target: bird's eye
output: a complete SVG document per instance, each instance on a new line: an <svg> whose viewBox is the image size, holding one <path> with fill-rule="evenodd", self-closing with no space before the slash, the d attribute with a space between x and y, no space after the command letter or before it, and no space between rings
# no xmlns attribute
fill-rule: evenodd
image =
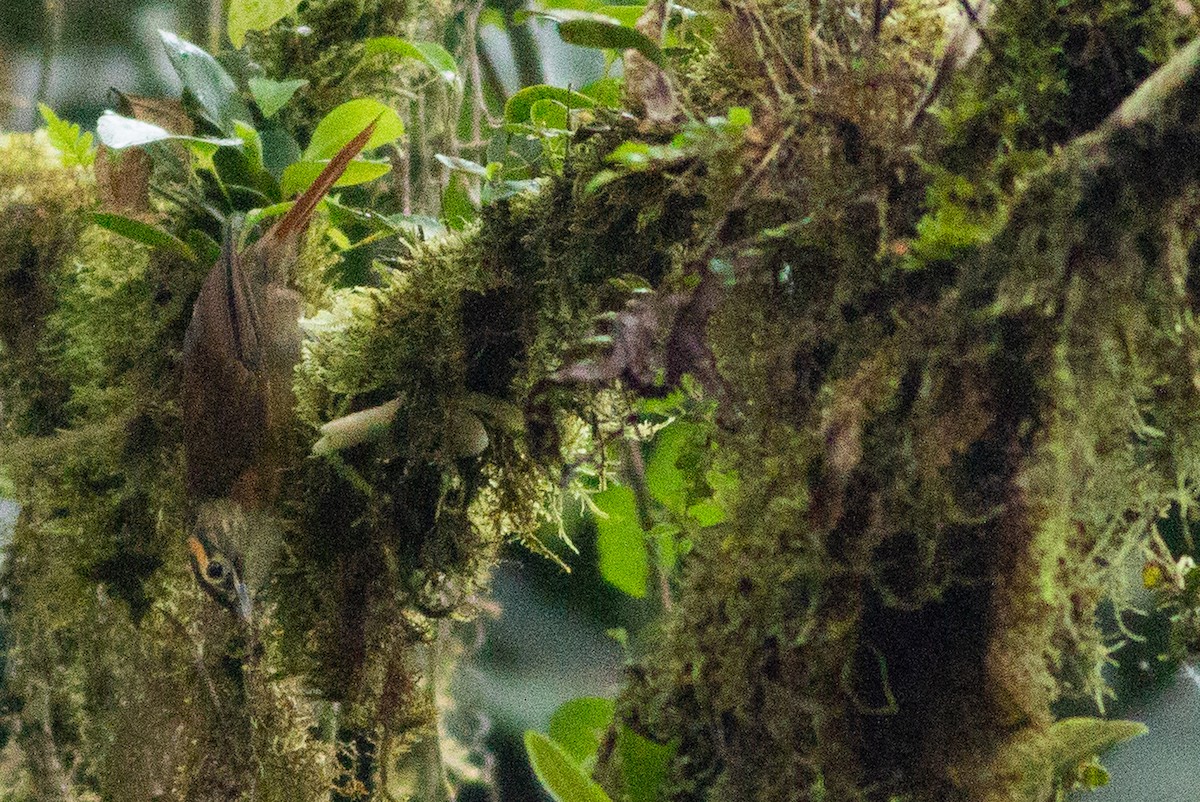
<svg viewBox="0 0 1200 802"><path fill-rule="evenodd" d="M213 561L209 563L206 571L208 578L215 581L219 581L225 576L225 568L223 564L217 561Z"/></svg>

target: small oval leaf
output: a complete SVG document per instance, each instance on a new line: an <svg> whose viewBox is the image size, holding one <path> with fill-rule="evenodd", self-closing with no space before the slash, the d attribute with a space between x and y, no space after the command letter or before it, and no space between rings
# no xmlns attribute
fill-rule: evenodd
<svg viewBox="0 0 1200 802"><path fill-rule="evenodd" d="M543 734L533 731L527 731L524 738L531 765L540 782L557 802L611 802L610 797L573 762L561 748Z"/></svg>
<svg viewBox="0 0 1200 802"><path fill-rule="evenodd" d="M251 93L257 105L265 118L270 118L283 108L297 91L309 83L304 79L295 79L283 81L276 81L260 77L251 77L248 82Z"/></svg>
<svg viewBox="0 0 1200 802"><path fill-rule="evenodd" d="M595 100L579 92L549 85L535 85L518 91L507 100L505 107L505 121L509 123L525 123L530 122L533 104L541 100L555 100L569 109L595 108Z"/></svg>
<svg viewBox="0 0 1200 802"><path fill-rule="evenodd" d="M295 10L302 0L235 0L228 5L227 33L234 46L239 48L243 45L246 32L265 30Z"/></svg>
<svg viewBox="0 0 1200 802"><path fill-rule="evenodd" d="M232 133L232 120L252 120L251 113L239 95L232 79L215 58L198 46L167 31L160 30L159 34L165 46L169 60L179 76L184 88L195 100L203 117L225 133Z"/></svg>
<svg viewBox="0 0 1200 802"><path fill-rule="evenodd" d="M635 50L660 67L665 67L666 63L662 49L651 39L634 28L623 25L620 21L600 15L595 15L591 18L583 19L578 18L560 22L559 33L563 41L580 46L600 49Z"/></svg>
<svg viewBox="0 0 1200 802"><path fill-rule="evenodd" d="M608 582L629 595L638 598L645 597L649 572L649 558L645 535L640 522L634 491L627 486L611 485L608 489L593 496L592 501L603 515L597 517L598 538L597 543L601 575Z"/></svg>
<svg viewBox="0 0 1200 802"><path fill-rule="evenodd" d="M308 188L317 178L328 163L329 159L318 161L300 161L288 166L283 173L280 180L282 197L288 198ZM344 173L333 186L350 186L364 183L377 179L390 171L392 165L385 161L379 161L356 159L349 163Z"/></svg>
<svg viewBox="0 0 1200 802"><path fill-rule="evenodd" d="M346 102L333 109L319 122L303 155L303 161L313 161L332 158L342 148L370 124L375 121L375 130L363 150L368 151L398 139L404 132L404 125L395 111L378 100L363 98Z"/></svg>
<svg viewBox="0 0 1200 802"><path fill-rule="evenodd" d="M386 36L369 39L365 43L366 57L382 54L390 54L419 61L430 67L447 83L455 83L458 79L458 66L452 55L439 44L432 42L411 42L396 36Z"/></svg>

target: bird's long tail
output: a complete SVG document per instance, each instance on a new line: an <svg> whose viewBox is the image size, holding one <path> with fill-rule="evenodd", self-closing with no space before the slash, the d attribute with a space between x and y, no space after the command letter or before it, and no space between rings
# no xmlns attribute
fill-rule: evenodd
<svg viewBox="0 0 1200 802"><path fill-rule="evenodd" d="M314 182L295 202L285 215L264 236L280 240L303 233L306 228L316 207L325 195L341 177L348 165L364 148L374 132L377 123L373 120L365 129L343 147L329 162Z"/></svg>

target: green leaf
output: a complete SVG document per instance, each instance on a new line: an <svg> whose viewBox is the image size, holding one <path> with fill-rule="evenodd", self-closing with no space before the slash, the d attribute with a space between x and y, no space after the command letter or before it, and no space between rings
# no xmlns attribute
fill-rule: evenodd
<svg viewBox="0 0 1200 802"><path fill-rule="evenodd" d="M621 760L621 767L626 793L630 802L655 802L659 798L658 791L663 784L676 750L675 744L665 745L657 743L642 736L627 727L622 726L619 734L617 747Z"/></svg>
<svg viewBox="0 0 1200 802"><path fill-rule="evenodd" d="M621 78L607 77L597 80L580 88L581 93L593 99L599 105L611 108L619 108L621 104L621 95L624 82Z"/></svg>
<svg viewBox="0 0 1200 802"><path fill-rule="evenodd" d="M598 539L597 544L601 574L605 580L629 595L639 598L645 597L649 570L649 560L645 534L641 526L633 490L627 486L611 485L608 489L593 496L592 501L604 516L597 516Z"/></svg>
<svg viewBox="0 0 1200 802"><path fill-rule="evenodd" d="M615 706L612 700L598 697L580 697L568 701L559 706L552 715L549 726L549 737L576 763L587 770L593 764L604 735L613 720Z"/></svg>
<svg viewBox="0 0 1200 802"><path fill-rule="evenodd" d="M242 151L250 165L258 171L263 171L263 154L261 138L256 130L248 124L239 120L234 120L234 131L242 143Z"/></svg>
<svg viewBox="0 0 1200 802"><path fill-rule="evenodd" d="M263 162L266 169L277 179L281 178L283 171L291 164L301 159L301 151L297 143L290 133L278 126L272 126L259 131L263 149Z"/></svg>
<svg viewBox="0 0 1200 802"><path fill-rule="evenodd" d="M315 181L330 160L326 159L319 161L300 161L288 166L284 171L280 179L281 195L286 198L290 198L296 194L305 190ZM355 159L348 164L345 171L334 186L350 186L365 183L376 179L388 173L392 167L388 161Z"/></svg>
<svg viewBox="0 0 1200 802"><path fill-rule="evenodd" d="M376 128L363 150L368 151L401 138L405 126L395 111L379 101L367 98L348 101L334 108L319 122L303 155L305 162L332 158L345 145L372 123L376 122Z"/></svg>
<svg viewBox="0 0 1200 802"><path fill-rule="evenodd" d="M169 60L179 76L184 88L195 100L203 117L223 132L232 134L232 121L236 119L245 120L253 119L249 109L242 100L232 79L220 64L209 54L199 47L167 31L160 30L159 34L165 46Z"/></svg>
<svg viewBox="0 0 1200 802"><path fill-rule="evenodd" d="M89 132L82 133L79 125L61 119L45 103L39 103L38 108L47 125L47 131L50 144L61 153L63 167L82 166L91 166L94 162L96 153L93 144L93 135Z"/></svg>
<svg viewBox="0 0 1200 802"><path fill-rule="evenodd" d="M143 146L154 142L170 140L209 144L215 153L216 147L227 146L239 147L243 144L240 138L220 138L189 136L174 134L159 126L139 120L122 116L112 111L105 111L97 122L97 136L104 145L115 150L138 146Z"/></svg>
<svg viewBox="0 0 1200 802"><path fill-rule="evenodd" d="M198 261L195 252L183 241L169 232L136 219L110 213L93 213L92 218L93 222L106 229L132 240L152 247L161 248L175 253L193 262Z"/></svg>
<svg viewBox="0 0 1200 802"><path fill-rule="evenodd" d="M723 522L726 518L726 511L719 503L713 500L704 500L688 508L687 514L696 520L701 527L709 527Z"/></svg>
<svg viewBox="0 0 1200 802"><path fill-rule="evenodd" d="M658 431L654 441L654 448L646 465L646 484L652 497L677 514L683 514L686 510L688 480L678 465L682 450L695 439L698 429L693 425L678 420Z"/></svg>
<svg viewBox="0 0 1200 802"><path fill-rule="evenodd" d="M1130 720L1108 720L1091 717L1073 717L1056 721L1050 728L1050 737L1056 769L1059 775L1066 775L1083 761L1106 750L1123 741L1146 734L1149 730L1143 723Z"/></svg>
<svg viewBox="0 0 1200 802"><path fill-rule="evenodd" d="M561 748L543 734L533 731L526 731L524 739L532 768L543 786L557 802L612 802L609 796L574 763Z"/></svg>
<svg viewBox="0 0 1200 802"><path fill-rule="evenodd" d="M239 48L243 45L246 32L265 30L294 11L301 0L231 0L228 9L227 33L234 46Z"/></svg>
<svg viewBox="0 0 1200 802"><path fill-rule="evenodd" d="M438 43L421 41L412 42L393 36L386 36L369 39L364 43L367 57L385 53L420 61L434 70L445 82L453 84L458 80L458 66L452 55Z"/></svg>
<svg viewBox="0 0 1200 802"><path fill-rule="evenodd" d="M535 85L518 91L507 100L505 107L505 121L509 123L525 123L530 121L533 104L540 100L548 99L557 101L570 109L595 108L595 101L586 95L572 90L546 85Z"/></svg>
<svg viewBox="0 0 1200 802"><path fill-rule="evenodd" d="M306 79L295 79L283 81L277 81L260 77L251 77L248 82L251 93L260 111L265 118L271 118L288 103L297 90L309 84Z"/></svg>
<svg viewBox="0 0 1200 802"><path fill-rule="evenodd" d="M612 49L620 51L634 49L661 68L666 66L665 56L658 44L635 28L626 25L620 20L608 15L566 11L551 11L545 15L559 21L559 33L563 41L579 46L601 49Z"/></svg>
<svg viewBox="0 0 1200 802"><path fill-rule="evenodd" d="M461 230L478 217L478 211L472 201L468 191L461 176L453 173L442 197L442 218L448 228L455 230Z"/></svg>
<svg viewBox="0 0 1200 802"><path fill-rule="evenodd" d="M562 103L553 99L542 99L533 103L530 110L530 120L535 125L548 129L565 131L569 129L569 109Z"/></svg>

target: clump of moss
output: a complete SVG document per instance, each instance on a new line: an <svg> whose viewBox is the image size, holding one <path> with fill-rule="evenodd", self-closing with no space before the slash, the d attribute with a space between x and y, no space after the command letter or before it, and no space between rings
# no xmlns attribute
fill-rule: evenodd
<svg viewBox="0 0 1200 802"><path fill-rule="evenodd" d="M10 336L0 356L0 372L24 378L32 365L62 388L52 412L18 405L27 385L3 387L5 411L20 410L24 420L6 419L0 456L22 513L5 561L7 648L5 698L26 772L37 789L88 788L119 798L186 798L244 788L256 781L290 791L280 798L318 799L329 786L332 747L307 737L304 721L305 702L296 689L271 677L273 659L260 660L261 673L239 668L247 649L220 610L211 610L190 576L181 535L185 516L177 405L179 349L194 294L206 268L131 246L110 233L86 228L90 178L49 158L28 158L29 140L15 138L3 164L24 164L29 175L6 186L6 213L35 201L33 215L5 214L7 241L20 259L7 273L5 309L35 310L26 351L7 344L25 342ZM42 214L52 212L60 232L48 239Z"/></svg>
<svg viewBox="0 0 1200 802"><path fill-rule="evenodd" d="M48 433L65 421L63 406L68 390L62 379L47 368L40 344L46 317L53 305L53 282L58 268L74 247L83 226L80 213L92 203L92 183L83 169L58 168L58 154L50 147L44 135L5 134L0 137L0 151L6 155L0 168L0 208L5 212L0 227L0 349L4 349L0 382L6 402L0 422L8 434Z"/></svg>
<svg viewBox="0 0 1200 802"><path fill-rule="evenodd" d="M309 81L284 114L296 131L312 131L323 115L341 103L359 97L391 98L395 96L396 84L389 67L380 59L365 64L362 42L371 37L386 36L412 37L416 15L408 0L314 0L303 5L294 17L287 18L266 31L247 33L246 52L268 75ZM435 12L430 18L440 18Z"/></svg>
<svg viewBox="0 0 1200 802"><path fill-rule="evenodd" d="M1052 725L1052 704L1067 695L1104 699L1100 668L1110 653L1094 619L1101 598L1121 600L1126 570L1189 478L1194 448L1194 327L1183 290L1190 233L1184 208L1159 208L1149 182L1135 176L1159 158L1114 134L1124 150L1093 150L1097 138L1056 155L1053 146L1102 119L1118 100L1088 79L1104 51L1129 68L1128 93L1168 52L1183 24L1169 9L1148 17L1116 3L1097 17L1070 9L1046 23L1076 32L1039 38L1026 30L1045 9L1010 3L995 24L1000 46L1032 47L1064 58L1062 94L1015 124L1025 133L988 155L983 171L956 177L962 191L932 193L923 207L894 172L904 161L851 158L845 126L818 117L759 165L759 194L743 193L741 206L698 217L722 223L732 276L706 331L724 394L711 432L722 469L741 477L728 520L695 535L665 655L640 666L623 700L626 722L655 737L681 739L668 797L728 799L1040 799L1071 784L1062 777L1015 778L1006 772L1018 744L1044 740ZM950 101L949 121L976 97L1026 97L1019 76L989 61L991 50ZM993 204L960 247L945 247L952 215L927 219L906 242L922 211L940 214L971 195ZM863 123L861 153L897 153L876 129ZM925 144L953 165L961 128L947 126L948 139ZM1062 53L1082 25L1093 47ZM1145 118L1167 128L1171 111Z"/></svg>

